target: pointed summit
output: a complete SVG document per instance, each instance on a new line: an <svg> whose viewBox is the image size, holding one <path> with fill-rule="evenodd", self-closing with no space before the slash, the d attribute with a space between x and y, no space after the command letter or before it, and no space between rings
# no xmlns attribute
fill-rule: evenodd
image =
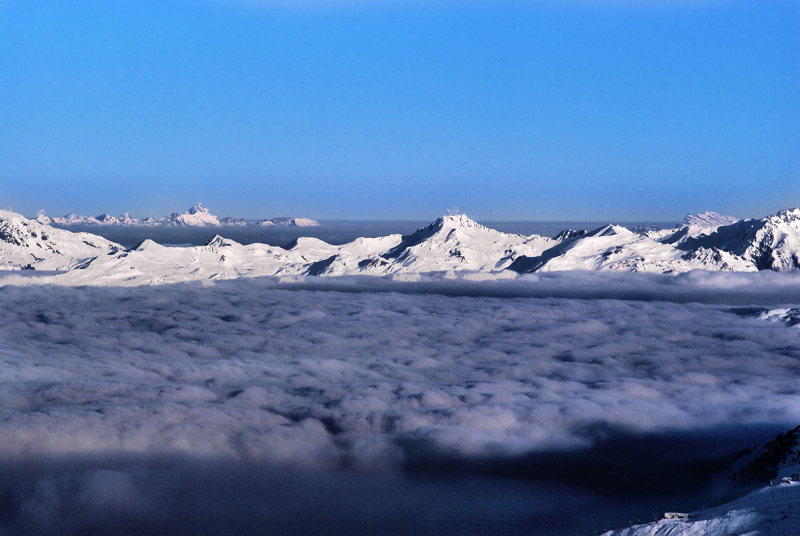
<svg viewBox="0 0 800 536"><path fill-rule="evenodd" d="M776 214L767 218L768 221L775 223L780 222L791 223L795 222L800 221L800 209L793 207L788 209L782 209Z"/></svg>
<svg viewBox="0 0 800 536"><path fill-rule="evenodd" d="M203 207L201 203L199 202L198 202L189 209L188 214L194 215L199 213L204 214L210 214L209 210L207 208Z"/></svg>
<svg viewBox="0 0 800 536"><path fill-rule="evenodd" d="M165 223L169 225L182 226L213 226L217 227L222 225L218 218L214 215L200 203L197 203L186 212L182 214L173 214Z"/></svg>
<svg viewBox="0 0 800 536"><path fill-rule="evenodd" d="M464 229L487 230L489 229L478 223L465 214L448 214L439 218L428 227L430 228L435 227L439 229L445 228L452 229L457 228Z"/></svg>

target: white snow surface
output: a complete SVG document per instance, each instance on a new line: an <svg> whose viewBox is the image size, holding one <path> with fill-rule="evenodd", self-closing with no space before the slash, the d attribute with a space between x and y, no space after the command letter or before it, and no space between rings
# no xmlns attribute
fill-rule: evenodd
<svg viewBox="0 0 800 536"><path fill-rule="evenodd" d="M220 220L207 209L203 207L201 203L197 203L186 212L181 214L173 213L164 224L168 225L187 226L221 226Z"/></svg>
<svg viewBox="0 0 800 536"><path fill-rule="evenodd" d="M277 225L289 227L311 227L320 226L318 221L306 218L294 218L280 217L278 218L273 218L269 220L263 220L258 224L263 225Z"/></svg>
<svg viewBox="0 0 800 536"><path fill-rule="evenodd" d="M775 309L772 309L765 311L759 315L759 318L770 321L778 322L782 322L800 329L800 308L779 308Z"/></svg>
<svg viewBox="0 0 800 536"><path fill-rule="evenodd" d="M778 484L760 489L738 499L720 506L695 512L689 520L672 520L664 519L657 522L606 532L603 536L775 536L795 536L800 534L800 482L793 482L789 484Z"/></svg>
<svg viewBox="0 0 800 536"><path fill-rule="evenodd" d="M90 233L74 233L54 228L37 220L31 220L13 212L0 210L0 270L18 270L28 267L38 270L53 271L70 270L96 256L110 254L123 249L120 245Z"/></svg>
<svg viewBox="0 0 800 536"><path fill-rule="evenodd" d="M708 235L713 233L721 226L731 225L740 220L730 216L721 215L715 212L707 211L699 214L688 215L684 218L683 223L688 229L688 236L696 237L704 234Z"/></svg>

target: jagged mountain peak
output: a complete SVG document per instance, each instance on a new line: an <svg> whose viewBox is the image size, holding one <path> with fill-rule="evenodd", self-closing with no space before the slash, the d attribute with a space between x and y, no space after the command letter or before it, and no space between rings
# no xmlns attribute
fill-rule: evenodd
<svg viewBox="0 0 800 536"><path fill-rule="evenodd" d="M590 232L586 233L587 237L611 236L618 235L632 235L636 234L624 227L616 225L610 224L606 225L598 228Z"/></svg>
<svg viewBox="0 0 800 536"><path fill-rule="evenodd" d="M199 202L198 202L189 209L188 213L193 215L198 213L202 213L206 214L210 213L208 209L202 206L203 205Z"/></svg>
<svg viewBox="0 0 800 536"><path fill-rule="evenodd" d="M586 235L588 231L585 229L581 229L577 230L573 229L567 229L558 233L553 239L558 242L562 242L576 238Z"/></svg>
<svg viewBox="0 0 800 536"><path fill-rule="evenodd" d="M800 221L800 209L795 207L787 209L783 209L778 212L774 215L772 215L766 218L767 221L773 223L781 222L788 223L792 223Z"/></svg>
<svg viewBox="0 0 800 536"><path fill-rule="evenodd" d="M434 222L432 223L430 227L446 228L454 228L473 229L486 230L486 227L478 223L465 214L448 214L439 218Z"/></svg>
<svg viewBox="0 0 800 536"><path fill-rule="evenodd" d="M85 233L74 233L54 228L35 219L28 219L12 211L2 210L0 214L0 269L17 269L24 268L48 270L66 270L91 257L119 250L121 246L98 236Z"/></svg>
<svg viewBox="0 0 800 536"><path fill-rule="evenodd" d="M239 244L232 239L225 238L218 234L215 234L206 244L207 247L227 247Z"/></svg>

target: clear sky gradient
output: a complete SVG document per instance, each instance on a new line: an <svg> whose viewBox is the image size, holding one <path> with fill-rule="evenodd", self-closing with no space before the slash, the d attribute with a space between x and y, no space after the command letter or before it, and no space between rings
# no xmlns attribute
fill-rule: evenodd
<svg viewBox="0 0 800 536"><path fill-rule="evenodd" d="M331 1L84 1L0 0L0 204L31 216L41 208L51 215L131 212L135 216L162 216L201 201L216 214L255 218L288 215L328 219L433 219L452 206L483 220L679 220L688 212L712 210L740 217L759 217L800 202L800 1L473 1L417 0Z"/></svg>

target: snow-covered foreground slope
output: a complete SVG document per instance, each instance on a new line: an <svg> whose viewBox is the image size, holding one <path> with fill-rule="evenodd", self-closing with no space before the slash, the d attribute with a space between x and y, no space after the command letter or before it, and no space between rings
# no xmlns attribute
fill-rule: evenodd
<svg viewBox="0 0 800 536"><path fill-rule="evenodd" d="M759 488L744 496L715 507L694 512L686 519L663 519L657 522L608 532L603 536L721 536L738 535L761 536L794 536L800 534L800 426L781 434L775 438L737 461L719 477L734 489L753 486Z"/></svg>
<svg viewBox="0 0 800 536"><path fill-rule="evenodd" d="M87 233L75 233L53 228L46 224L36 220L27 219L10 211L0 210L0 270L19 270L24 268L54 271L69 270L94 257L122 250L121 246L98 236Z"/></svg>
<svg viewBox="0 0 800 536"><path fill-rule="evenodd" d="M757 490L741 498L721 506L697 512L688 520L676 519L666 519L645 525L635 526L620 530L607 532L602 536L792 536L797 536L800 532L800 481L787 484L779 484Z"/></svg>

